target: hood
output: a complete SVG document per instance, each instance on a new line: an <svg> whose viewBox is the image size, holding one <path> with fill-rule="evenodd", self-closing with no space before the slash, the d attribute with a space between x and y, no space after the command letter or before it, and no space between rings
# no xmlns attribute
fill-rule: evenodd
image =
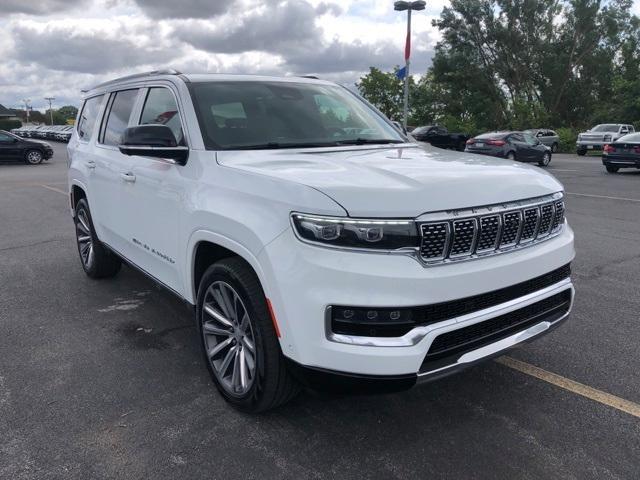
<svg viewBox="0 0 640 480"><path fill-rule="evenodd" d="M554 177L538 168L521 163L484 156L405 144L392 147L359 147L348 149L244 151L222 151L217 153L218 163L225 166L303 184L321 191L336 201L353 217L417 217L423 213L495 204L545 195L562 190L562 186Z"/></svg>
<svg viewBox="0 0 640 480"><path fill-rule="evenodd" d="M50 147L51 146L48 142L34 139L30 139L26 142L34 144L33 143L42 145Z"/></svg>

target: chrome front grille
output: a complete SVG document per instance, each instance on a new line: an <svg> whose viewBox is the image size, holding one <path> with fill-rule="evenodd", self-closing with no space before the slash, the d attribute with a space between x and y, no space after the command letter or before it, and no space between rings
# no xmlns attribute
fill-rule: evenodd
<svg viewBox="0 0 640 480"><path fill-rule="evenodd" d="M422 237L420 251L422 262L429 264L437 264L498 254L538 243L560 233L564 222L564 203L562 194L558 194L514 203L423 215L418 219Z"/></svg>

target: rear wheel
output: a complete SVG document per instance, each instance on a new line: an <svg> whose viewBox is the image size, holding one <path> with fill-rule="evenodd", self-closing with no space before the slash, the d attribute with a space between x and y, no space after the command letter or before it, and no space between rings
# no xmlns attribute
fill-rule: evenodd
<svg viewBox="0 0 640 480"><path fill-rule="evenodd" d="M111 277L117 274L121 267L121 260L100 243L96 235L88 205L85 199L80 199L75 208L75 215L74 220L76 228L76 237L78 250L83 268L85 272L89 277L97 279Z"/></svg>
<svg viewBox="0 0 640 480"><path fill-rule="evenodd" d="M213 381L226 401L242 411L256 413L274 408L287 402L298 393L299 387L287 369L264 293L256 275L246 262L239 258L229 258L212 265L204 274L198 291L197 315L201 336L204 356Z"/></svg>
<svg viewBox="0 0 640 480"><path fill-rule="evenodd" d="M30 150L26 152L25 159L26 164L35 165L42 163L43 159L43 157L42 153L38 150Z"/></svg>
<svg viewBox="0 0 640 480"><path fill-rule="evenodd" d="M506 159L511 160L516 160L516 157L515 152L511 151L507 153L506 158Z"/></svg>
<svg viewBox="0 0 640 480"><path fill-rule="evenodd" d="M538 165L544 167L548 166L551 160L551 155L549 152L545 152L543 155L542 159L538 162Z"/></svg>
<svg viewBox="0 0 640 480"><path fill-rule="evenodd" d="M556 153L558 150L558 143L556 143L554 142L551 147L552 153Z"/></svg>
<svg viewBox="0 0 640 480"><path fill-rule="evenodd" d="M610 165L606 165L606 171L609 173L617 173L619 169L619 167L612 166Z"/></svg>
<svg viewBox="0 0 640 480"><path fill-rule="evenodd" d="M577 155L582 156L586 155L587 150L580 149L576 151Z"/></svg>

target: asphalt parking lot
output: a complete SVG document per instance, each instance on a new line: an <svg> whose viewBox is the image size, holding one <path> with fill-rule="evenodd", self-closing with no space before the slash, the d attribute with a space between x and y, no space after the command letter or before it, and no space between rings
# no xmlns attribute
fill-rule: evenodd
<svg viewBox="0 0 640 480"><path fill-rule="evenodd" d="M56 153L51 162L38 166L0 164L0 479L87 478L314 478L635 479L640 478L640 255L640 170L614 175L605 173L598 157L555 156L549 170L564 183L567 194L567 216L576 233L577 256L572 269L578 297L571 319L561 328L543 338L511 352L504 363L492 361L454 376L399 394L375 396L342 396L307 392L277 411L250 417L228 407L214 389L200 355L195 328L187 308L135 271L125 267L115 279L96 282L85 277L79 262L66 194L66 146L54 143Z"/></svg>

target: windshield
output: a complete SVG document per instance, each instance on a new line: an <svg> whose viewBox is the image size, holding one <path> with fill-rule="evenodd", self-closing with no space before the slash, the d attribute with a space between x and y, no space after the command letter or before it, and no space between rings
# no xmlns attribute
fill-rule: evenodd
<svg viewBox="0 0 640 480"><path fill-rule="evenodd" d="M601 124L596 126L590 131L597 132L617 132L619 128L619 125L615 124Z"/></svg>
<svg viewBox="0 0 640 480"><path fill-rule="evenodd" d="M236 82L211 82L193 83L189 85L206 148L210 150L233 149L298 148L355 144L402 143L406 141L398 131L382 117L349 91L339 86L305 83L240 81Z"/></svg>

